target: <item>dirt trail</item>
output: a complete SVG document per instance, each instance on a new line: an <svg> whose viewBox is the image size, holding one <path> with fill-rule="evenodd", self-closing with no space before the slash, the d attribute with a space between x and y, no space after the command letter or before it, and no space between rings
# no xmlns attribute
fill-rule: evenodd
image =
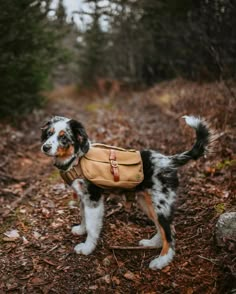
<svg viewBox="0 0 236 294"><path fill-rule="evenodd" d="M173 263L161 271L150 271L148 265L153 256L158 255L159 250L109 250L110 246L118 245L125 246L136 246L139 240L152 236L155 231L153 224L134 206L130 207L122 201L122 195L111 194L106 201L106 216L102 235L97 248L93 254L88 256L77 255L72 251L76 243L83 241L85 237L73 237L70 232L70 225L79 222L79 208L75 205L71 205L72 192L64 186L57 172L52 166L50 159L46 158L40 153L40 126L46 117L54 114L67 116L83 122L92 141L137 149L148 148L157 149L166 154L171 154L185 150L191 146L193 135L176 116L163 112L161 107L151 102L143 94L122 95L117 99L83 97L64 89L63 93L59 92L53 94L49 103L45 110L36 112L27 117L18 128L9 127L2 135L4 143L1 151L3 156L1 167L1 212L3 216L1 220L0 279L0 293L57 293L61 294L80 293L226 293L225 281L231 282L220 261L214 244L213 231L216 219L218 215L215 206L219 201L219 194L230 193L225 187L225 174L216 176L205 172L211 164L209 159L191 163L180 170L180 187L174 222L176 233L176 256ZM4 235L5 232L17 228L20 237L14 238Z"/></svg>

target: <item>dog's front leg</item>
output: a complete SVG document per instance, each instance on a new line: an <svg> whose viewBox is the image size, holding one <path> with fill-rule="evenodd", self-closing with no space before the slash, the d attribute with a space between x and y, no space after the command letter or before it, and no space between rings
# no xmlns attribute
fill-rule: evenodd
<svg viewBox="0 0 236 294"><path fill-rule="evenodd" d="M94 203L86 201L84 203L84 210L86 226L87 234L87 238L85 242L80 244L76 245L74 249L77 254L82 254L87 255L91 253L95 248L101 231L103 222L104 208L103 199L100 199L98 202Z"/></svg>
<svg viewBox="0 0 236 294"><path fill-rule="evenodd" d="M84 202L84 192L87 192L87 190L85 186L84 181L80 179L78 179L73 182L72 187L76 194L80 203L80 211L81 223L72 226L72 230L71 231L73 235L82 235L86 233L86 225L85 218L84 205L83 200Z"/></svg>
<svg viewBox="0 0 236 294"><path fill-rule="evenodd" d="M86 233L86 224L85 220L84 205L82 201L80 201L80 211L81 223L77 225L75 225L73 226L71 231L73 235L82 235Z"/></svg>

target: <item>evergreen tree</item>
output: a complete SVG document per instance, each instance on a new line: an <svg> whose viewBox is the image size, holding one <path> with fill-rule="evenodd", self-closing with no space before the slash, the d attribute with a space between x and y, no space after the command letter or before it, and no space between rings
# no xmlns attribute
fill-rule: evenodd
<svg viewBox="0 0 236 294"><path fill-rule="evenodd" d="M80 79L80 83L85 86L90 86L94 84L97 77L104 74L105 60L105 51L106 37L101 27L100 19L102 15L103 8L99 4L103 1L97 0L89 0L84 1L91 4L92 12L83 12L88 16L90 16L92 20L85 31L86 32L81 32L82 41L81 41L78 46L79 52L78 50L79 59L78 57Z"/></svg>
<svg viewBox="0 0 236 294"><path fill-rule="evenodd" d="M64 8L63 0L59 0L58 6L56 10L56 14L57 24L60 26L64 26L66 22L66 15L65 6Z"/></svg>
<svg viewBox="0 0 236 294"><path fill-rule="evenodd" d="M101 9L100 0L86 0L87 4L91 2L96 9L90 15L92 19L92 25L83 33L84 40L81 58L83 69L80 74L88 79L99 72L104 77L112 77L121 80L123 79L138 83L151 84L160 80L173 78L179 76L196 80L203 79L212 80L222 78L235 77L235 69L236 49L235 45L236 35L235 25L236 15L236 2L232 0L214 0L210 1L204 0L181 0L177 1L171 0L110 0L105 9ZM100 31L98 16L100 20L104 14L108 17L109 23L104 33ZM102 41L98 38L102 37Z"/></svg>
<svg viewBox="0 0 236 294"><path fill-rule="evenodd" d="M40 91L44 89L56 55L56 48L54 45L55 37L48 21L47 15L50 4L50 0L45 1L23 0L14 0L10 1L0 1L0 8L0 74L1 78L0 83L1 94L0 115L5 116L20 114L30 111L44 102L40 95Z"/></svg>

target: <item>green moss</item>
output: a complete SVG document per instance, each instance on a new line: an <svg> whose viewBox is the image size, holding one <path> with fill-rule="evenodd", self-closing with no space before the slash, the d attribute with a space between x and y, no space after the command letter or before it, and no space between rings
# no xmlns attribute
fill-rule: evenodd
<svg viewBox="0 0 236 294"><path fill-rule="evenodd" d="M214 206L215 211L219 214L223 214L221 213L225 212L225 203L219 203Z"/></svg>
<svg viewBox="0 0 236 294"><path fill-rule="evenodd" d="M93 112L95 112L102 109L108 110L112 110L113 108L113 104L110 102L106 103L91 103L86 106L86 111Z"/></svg>
<svg viewBox="0 0 236 294"><path fill-rule="evenodd" d="M226 169L224 168L230 167L236 165L236 160L231 160L225 159L227 160L224 160L220 162L217 163L215 167L217 170Z"/></svg>
<svg viewBox="0 0 236 294"><path fill-rule="evenodd" d="M52 183L53 182L58 182L59 178L60 180L60 175L58 171L56 170L55 170L49 175L48 180L48 181Z"/></svg>

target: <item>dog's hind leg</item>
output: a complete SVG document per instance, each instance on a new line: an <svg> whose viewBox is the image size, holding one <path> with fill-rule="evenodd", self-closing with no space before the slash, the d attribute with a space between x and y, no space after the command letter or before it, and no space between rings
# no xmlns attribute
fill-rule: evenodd
<svg viewBox="0 0 236 294"><path fill-rule="evenodd" d="M161 252L160 256L151 261L149 265L150 269L161 269L168 265L172 261L175 254L175 250L174 247L175 243L174 236L171 229L171 221L173 210L172 209L175 197L175 192L171 191L167 194L162 193L154 190L152 196L154 209L156 213L156 217L155 222L156 225L159 229L163 243Z"/></svg>
<svg viewBox="0 0 236 294"><path fill-rule="evenodd" d="M156 214L153 207L151 196L146 192L139 192L137 195L137 201L140 207L147 216L156 224ZM162 246L162 241L160 232L158 231L159 229L156 225L157 233L150 239L144 239L139 242L139 245L142 246L146 246L151 247L156 246L157 248L161 248Z"/></svg>
<svg viewBox="0 0 236 294"><path fill-rule="evenodd" d="M159 256L150 262L149 267L154 270L157 269L161 269L168 265L173 259L173 258L175 254L174 246L174 242L171 230L170 224L167 218L160 214L158 216L157 225L159 228L162 240L163 243L161 252Z"/></svg>
<svg viewBox="0 0 236 294"><path fill-rule="evenodd" d="M137 200L139 204L148 217L153 221L156 226L158 233L154 237L149 240L141 240L139 244L143 246L156 246L157 248L162 247L162 249L159 257L155 258L148 266L152 269L161 269L168 265L172 260L175 254L174 247L174 241L171 230L170 223L169 219L162 214L160 209L159 211L158 207L153 199L147 192L142 192L137 195Z"/></svg>

